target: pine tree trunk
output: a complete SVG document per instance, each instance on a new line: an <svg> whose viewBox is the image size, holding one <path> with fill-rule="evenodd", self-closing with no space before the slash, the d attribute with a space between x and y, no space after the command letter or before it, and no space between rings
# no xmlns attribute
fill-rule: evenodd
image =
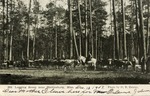
<svg viewBox="0 0 150 96"><path fill-rule="evenodd" d="M115 41L115 58L118 59L119 59L119 35L117 29L116 22L116 18L115 5L115 0L112 1L113 9L113 13L114 21L113 19L114 25L114 31L115 35L114 33Z"/></svg>
<svg viewBox="0 0 150 96"><path fill-rule="evenodd" d="M72 24L73 26L72 21L72 0L68 0L69 14L70 12L69 19L70 17L69 21L70 20L69 24L70 34L70 58L74 57L73 56L73 36L72 29L73 31Z"/></svg>
<svg viewBox="0 0 150 96"><path fill-rule="evenodd" d="M78 48L76 41L76 38L74 30L72 31L73 33L74 44L75 46L77 58L79 57L79 53Z"/></svg>
<svg viewBox="0 0 150 96"><path fill-rule="evenodd" d="M85 57L87 57L88 51L88 38L87 25L88 24L87 21L87 0L85 0Z"/></svg>
<svg viewBox="0 0 150 96"><path fill-rule="evenodd" d="M143 58L144 56L144 61L143 66L144 70L148 69L146 67L145 59L146 61L146 52L145 39L144 29L143 18L143 14L142 1L144 0L138 0L139 8L139 15L140 25L140 29L142 40L141 38L142 42L142 49L141 50Z"/></svg>
<svg viewBox="0 0 150 96"><path fill-rule="evenodd" d="M97 33L97 28L96 26L96 29L95 33L96 31L95 35L96 33L95 39L96 37L95 42L95 58L98 59L98 47L97 49L98 45L98 33L97 35L98 31Z"/></svg>
<svg viewBox="0 0 150 96"><path fill-rule="evenodd" d="M147 18L147 52L149 55L149 26L150 20L150 16L148 15ZM149 14L150 14L150 3L149 5L150 1L148 0L148 6L147 4L148 8L147 11L148 9L148 14Z"/></svg>
<svg viewBox="0 0 150 96"><path fill-rule="evenodd" d="M2 3L3 9L2 8L3 16L3 23L2 21L3 25L3 41L2 54L2 62L6 61L5 60L5 0L3 0L3 5Z"/></svg>
<svg viewBox="0 0 150 96"><path fill-rule="evenodd" d="M119 56L122 60L124 56L123 55L123 46L124 48L123 40L124 42L123 38L123 34L119 34Z"/></svg>
<svg viewBox="0 0 150 96"><path fill-rule="evenodd" d="M13 30L13 22L14 22L12 18L13 14L10 16L11 23L10 26L10 45L9 56L9 60L12 61L12 53L13 45L12 47L13 41L13 34L12 36ZM12 0L11 1L11 12L13 9L12 3L13 4Z"/></svg>
<svg viewBox="0 0 150 96"><path fill-rule="evenodd" d="M36 32L36 28L34 31L33 43L33 47L32 58L34 61L35 57L35 43L36 35L35 37Z"/></svg>
<svg viewBox="0 0 150 96"><path fill-rule="evenodd" d="M27 34L27 39L28 37L27 44L27 60L29 61L30 58L29 57L30 53L29 55L30 52L29 51L30 45L29 47L30 39L30 17L31 5L31 1L33 0L30 0L29 4L28 15L28 21Z"/></svg>
<svg viewBox="0 0 150 96"><path fill-rule="evenodd" d="M104 58L103 49L103 42L101 36L100 38L100 58Z"/></svg>
<svg viewBox="0 0 150 96"><path fill-rule="evenodd" d="M142 42L141 37L140 30L140 26L138 18L139 13L138 8L139 7L138 4L138 0L135 0L136 12L136 28L138 35L138 43L137 41L138 47L138 57L140 61L141 64L142 60L141 62L142 55L142 51L141 53L142 48L142 44L141 40ZM141 65L141 70L143 73L144 69L144 66Z"/></svg>
<svg viewBox="0 0 150 96"><path fill-rule="evenodd" d="M81 57L82 53L82 28L81 15L80 4L80 0L78 0L78 10L79 22L80 33L79 42L79 54Z"/></svg>
<svg viewBox="0 0 150 96"><path fill-rule="evenodd" d="M127 56L126 42L126 38L125 25L125 13L124 6L125 8L124 4L124 0L121 0L122 10L122 21L123 35L123 57Z"/></svg>
<svg viewBox="0 0 150 96"><path fill-rule="evenodd" d="M91 37L90 35L91 39L90 37L91 41L91 53L93 57L94 55L94 49L93 36L93 31L92 18L92 4L91 0L89 0L90 12L90 25Z"/></svg>
<svg viewBox="0 0 150 96"><path fill-rule="evenodd" d="M35 58L35 50L36 38L36 34L38 30L38 25L37 27L38 23L37 25L38 19L37 20L38 16L36 16L36 19L34 20L36 20L34 32L33 43L33 55L32 53L33 57L33 61Z"/></svg>
<svg viewBox="0 0 150 96"><path fill-rule="evenodd" d="M149 45L149 38L150 40L149 35L149 31L150 33L149 29L150 27L149 26L150 20L150 16L148 15L147 20L147 54L150 55L149 51L150 53L149 48L150 48ZM148 14L149 14L150 14L150 1L148 0L148 6L147 4L148 8ZM147 72L150 72L150 64L147 64Z"/></svg>
<svg viewBox="0 0 150 96"><path fill-rule="evenodd" d="M110 0L110 31L112 36L113 34L112 25L113 27L112 20L112 0ZM112 44L112 51L111 55L112 53L112 58L115 59L114 56L115 58L115 49L114 44L115 46L114 41L115 41L113 37Z"/></svg>
<svg viewBox="0 0 150 96"><path fill-rule="evenodd" d="M141 48L141 36L139 30L139 26L138 13L139 12L138 9L138 2L139 1L135 0L136 12L136 24L137 38L137 43L138 49L137 47L138 51L137 49L138 52L137 52L140 63L141 61L141 56L142 58L141 54L141 50L140 52Z"/></svg>
<svg viewBox="0 0 150 96"><path fill-rule="evenodd" d="M9 23L8 25L9 22L8 9L9 4L8 6L8 0L6 0L6 36L5 40L6 44L6 50L5 57L6 55L6 60L9 60Z"/></svg>
<svg viewBox="0 0 150 96"><path fill-rule="evenodd" d="M135 53L136 50L134 46L135 42L134 44L134 36L133 31L131 31L131 50L130 54L131 56L135 55L136 51ZM134 21L133 16L130 18L132 18L131 21L132 19L131 24L131 30L135 30L134 29ZM136 6L135 7L133 1L131 1L132 10L134 10L134 6L135 8ZM132 15L134 15L134 13L137 13L134 11L132 11Z"/></svg>
<svg viewBox="0 0 150 96"><path fill-rule="evenodd" d="M57 31L56 19L55 20L55 58L59 57L57 55L57 42L58 44L57 39L57 33L58 29Z"/></svg>
<svg viewBox="0 0 150 96"><path fill-rule="evenodd" d="M52 45L52 41L50 41L50 59L53 59L52 50L53 52ZM52 37L52 36L51 35L51 37Z"/></svg>

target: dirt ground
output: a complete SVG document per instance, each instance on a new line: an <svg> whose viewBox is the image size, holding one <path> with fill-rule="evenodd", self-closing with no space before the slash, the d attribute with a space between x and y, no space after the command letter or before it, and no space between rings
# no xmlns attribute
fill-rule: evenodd
<svg viewBox="0 0 150 96"><path fill-rule="evenodd" d="M89 71L83 72L85 71L68 71L66 72L58 70L42 70L28 69L24 70L14 69L1 69L0 72L0 84L149 84L150 82L150 74L141 74L140 72L126 71Z"/></svg>

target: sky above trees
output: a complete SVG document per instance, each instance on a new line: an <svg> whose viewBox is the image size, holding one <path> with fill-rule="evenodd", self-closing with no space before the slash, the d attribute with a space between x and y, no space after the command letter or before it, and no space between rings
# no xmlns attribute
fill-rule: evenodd
<svg viewBox="0 0 150 96"><path fill-rule="evenodd" d="M45 9L46 8L46 4L50 3L48 2L52 2L56 3L57 8L59 6L65 7L63 8L67 9L68 8L67 1L68 0L37 0L39 1L42 8ZM110 13L110 0L103 0L101 1L107 2L107 6L105 6L106 10L108 14L109 16ZM107 29L110 25L110 17L108 16L107 20L106 21L107 24L106 25ZM29 5L29 1L31 0L22 0L28 7ZM107 35L108 33L110 36L109 30L106 30L108 31ZM33 3L33 0L32 1Z"/></svg>
<svg viewBox="0 0 150 96"><path fill-rule="evenodd" d="M63 8L67 8L67 0L39 0L40 3L43 8L45 8L45 5L49 3L50 1L54 1L52 2L57 1L57 5L60 6L58 5L65 7ZM101 0L109 3L108 4L106 7L106 9L109 13L110 11L110 5L109 1L111 0ZM29 4L29 0L23 0L21 1L26 2L24 3L28 5Z"/></svg>
<svg viewBox="0 0 150 96"><path fill-rule="evenodd" d="M47 3L48 4L50 2L56 2L57 6L64 6L62 7L67 8L67 0L39 0L40 3L43 8L47 8L45 7ZM23 0L21 1L25 2L25 4L29 5L29 0Z"/></svg>

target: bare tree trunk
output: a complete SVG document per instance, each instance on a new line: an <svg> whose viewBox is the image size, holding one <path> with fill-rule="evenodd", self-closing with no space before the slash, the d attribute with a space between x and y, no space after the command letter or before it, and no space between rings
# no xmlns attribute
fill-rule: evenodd
<svg viewBox="0 0 150 96"><path fill-rule="evenodd" d="M87 0L85 0L85 55L87 58L88 50L88 38L87 25Z"/></svg>
<svg viewBox="0 0 150 96"><path fill-rule="evenodd" d="M53 45L52 40L53 36L54 35L50 34L51 39L50 40L50 59L53 59ZM48 30L52 32L53 32L54 23L53 25L54 19L52 22L52 29Z"/></svg>
<svg viewBox="0 0 150 96"><path fill-rule="evenodd" d="M130 54L131 56L135 55L136 52L134 51L136 50L134 46L134 36L133 31L131 31L131 50ZM132 16L131 19L132 17L131 21L132 19L131 24L131 30L135 30L134 29L134 20ZM135 7L133 1L131 1L132 10L134 10L134 6L135 8L136 6ZM132 15L135 15L133 14L137 12L133 11L132 11Z"/></svg>
<svg viewBox="0 0 150 96"><path fill-rule="evenodd" d="M72 33L73 35L72 29L73 31L72 24L72 0L68 0L68 4L70 16L69 15L70 19L69 18L70 22L69 21L70 25L69 23L70 33L70 58L74 57L73 56L73 37Z"/></svg>
<svg viewBox="0 0 150 96"><path fill-rule="evenodd" d="M57 47L58 43L57 45L58 42L57 37L57 33L58 29L57 31L56 19L55 20L55 58L59 57L57 55Z"/></svg>
<svg viewBox="0 0 150 96"><path fill-rule="evenodd" d="M98 59L98 53L97 55L98 51L98 47L97 49L98 45L98 41L97 43L98 39L98 35L97 32L98 34L97 30L97 26L96 28L96 32L95 30L96 34L95 32L96 36L95 39L96 37L95 42L95 58Z"/></svg>
<svg viewBox="0 0 150 96"><path fill-rule="evenodd" d="M73 33L74 43L76 51L77 57L78 58L79 57L78 46L77 48L76 38L74 30L72 31Z"/></svg>
<svg viewBox="0 0 150 96"><path fill-rule="evenodd" d="M5 38L6 46L6 51L5 55L6 53L5 57L6 55L6 60L9 60L9 19L8 12L8 8L9 4L8 6L8 0L6 0L6 40Z"/></svg>
<svg viewBox="0 0 150 96"><path fill-rule="evenodd" d="M115 41L115 58L118 59L119 59L119 37L116 26L116 18L115 5L115 0L112 1L113 8L113 12L114 20L113 19L114 25L114 29L115 35L114 33Z"/></svg>
<svg viewBox="0 0 150 96"><path fill-rule="evenodd" d="M149 35L149 31L150 33L149 29L150 27L149 26L150 20L150 16L148 15L147 20L147 53L149 56L149 47L150 49L149 44L149 38L150 40ZM148 0L148 6L147 4L148 8L148 14L149 14L150 14L150 1ZM147 64L147 72L150 72L150 64Z"/></svg>
<svg viewBox="0 0 150 96"><path fill-rule="evenodd" d="M124 47L123 42L123 34L119 34L119 60L121 58L122 60L124 56L123 55L123 45Z"/></svg>
<svg viewBox="0 0 150 96"><path fill-rule="evenodd" d="M147 52L149 55L149 26L150 20L150 16L148 15L147 18ZM147 4L148 8L148 14L149 14L150 14L150 3L149 5L150 1L148 0L148 6Z"/></svg>
<svg viewBox="0 0 150 96"><path fill-rule="evenodd" d="M139 15L140 25L140 29L142 40L142 51L141 49L142 53L142 54L144 58L144 64L143 62L144 70L146 70L147 69L145 61L146 59L146 52L145 39L144 29L143 18L143 14L142 1L144 0L138 0L139 8Z"/></svg>
<svg viewBox="0 0 150 96"><path fill-rule="evenodd" d="M2 3L3 9L2 8L3 16L3 41L2 54L2 62L4 62L5 58L5 0L3 0L3 5Z"/></svg>
<svg viewBox="0 0 150 96"><path fill-rule="evenodd" d="M100 38L100 57L103 58L104 58L103 49L103 41L101 37Z"/></svg>
<svg viewBox="0 0 150 96"><path fill-rule="evenodd" d="M122 10L122 20L123 24L122 22L123 34L123 57L127 56L127 52L126 43L126 38L125 25L125 15L124 4L124 0L121 0Z"/></svg>
<svg viewBox="0 0 150 96"><path fill-rule="evenodd" d="M33 60L35 60L36 56L36 51L35 53L36 48L35 50L36 44L36 34L38 31L38 29L39 25L38 27L39 19L39 9L38 12L36 13L35 14L35 27L33 41L33 55L32 53L33 57ZM39 2L39 0L35 0L37 1L33 1L35 2ZM39 8L39 6L37 7Z"/></svg>
<svg viewBox="0 0 150 96"><path fill-rule="evenodd" d="M24 53L22 49L21 53L21 57L24 58Z"/></svg>
<svg viewBox="0 0 150 96"><path fill-rule="evenodd" d="M13 47L12 49L13 44L12 46L13 42L13 36L12 35L13 29L11 29L11 31L10 36L11 34L10 39L10 44L9 57L10 62L12 59L12 51Z"/></svg>
<svg viewBox="0 0 150 96"><path fill-rule="evenodd" d="M115 44L116 37L115 39L115 35L114 33L113 42L113 59L116 59L116 54L115 56L116 50L116 45L115 47L116 43Z"/></svg>
<svg viewBox="0 0 150 96"><path fill-rule="evenodd" d="M36 33L36 29L35 27L34 32L33 43L33 47L32 58L34 61L35 57L35 45Z"/></svg>
<svg viewBox="0 0 150 96"><path fill-rule="evenodd" d="M29 55L30 55L29 51L30 45L29 47L30 39L30 17L31 5L31 1L33 0L30 0L29 4L28 15L28 23L27 32L28 36L27 45L27 58L28 62L30 58Z"/></svg>
<svg viewBox="0 0 150 96"><path fill-rule="evenodd" d="M141 63L141 50L140 52L141 48L141 45L142 47L141 42L141 35L139 31L139 26L138 13L139 12L138 9L138 0L135 0L136 12L136 29L138 38L137 36L137 43L138 47L137 50L138 48L137 52L138 50L137 54L138 52L138 57Z"/></svg>
<svg viewBox="0 0 150 96"><path fill-rule="evenodd" d="M34 32L33 43L33 55L32 53L33 57L33 61L35 58L35 51L36 39L36 34L38 31L38 23L37 25L38 21L38 16L36 16L36 19L34 20L36 20Z"/></svg>
<svg viewBox="0 0 150 96"><path fill-rule="evenodd" d="M12 18L13 14L11 14L10 17L11 22L10 29L10 44L9 57L10 62L12 59L12 52L13 46L12 48L13 40L13 33L12 35L13 31L13 22L14 22ZM12 3L13 4L12 0L11 1L11 12L13 9ZM14 4L15 4L15 3L14 2Z"/></svg>
<svg viewBox="0 0 150 96"><path fill-rule="evenodd" d="M92 4L91 0L89 0L90 12L90 25L91 37L90 35L91 39L90 37L91 43L91 51L93 57L94 55L94 49L93 36L93 31L92 18Z"/></svg>
<svg viewBox="0 0 150 96"><path fill-rule="evenodd" d="M52 41L50 41L50 59L53 59L52 52ZM52 37L52 36L51 35L51 37Z"/></svg>
<svg viewBox="0 0 150 96"><path fill-rule="evenodd" d="M112 20L112 0L110 0L110 31L112 36L113 34L112 25L113 27ZM114 56L115 58L115 49L114 44L115 46L114 42L115 40L113 38L112 43L112 58L115 59Z"/></svg>
<svg viewBox="0 0 150 96"><path fill-rule="evenodd" d="M82 54L82 28L81 15L80 4L80 0L78 0L78 10L79 22L80 33L79 37L80 35L79 40L79 53L81 57Z"/></svg>

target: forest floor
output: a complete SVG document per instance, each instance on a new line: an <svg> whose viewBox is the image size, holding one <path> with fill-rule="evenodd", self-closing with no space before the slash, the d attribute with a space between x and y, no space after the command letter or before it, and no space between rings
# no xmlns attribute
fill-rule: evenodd
<svg viewBox="0 0 150 96"><path fill-rule="evenodd" d="M89 71L83 72L85 71L71 71L65 72L62 70L51 70L33 69L27 69L23 70L15 69L0 69L0 84L149 84L150 82L150 74L142 74L141 72L125 71L104 71Z"/></svg>

